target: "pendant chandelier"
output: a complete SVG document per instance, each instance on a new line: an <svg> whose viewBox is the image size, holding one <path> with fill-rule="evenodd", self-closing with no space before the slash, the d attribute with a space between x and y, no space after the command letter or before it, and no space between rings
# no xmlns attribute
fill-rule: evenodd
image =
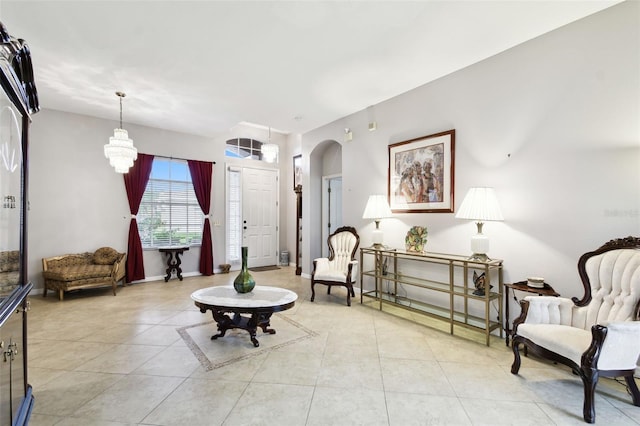
<svg viewBox="0 0 640 426"><path fill-rule="evenodd" d="M133 141L128 138L128 132L122 128L122 99L127 95L122 92L116 92L115 94L120 98L120 127L114 130L114 136L109 138L109 143L104 145L104 151L105 157L109 159L111 167L114 167L117 173L127 173L137 158L137 150L133 145Z"/></svg>
<svg viewBox="0 0 640 426"><path fill-rule="evenodd" d="M271 129L269 126L269 134L268 143L263 143L261 147L262 156L265 161L271 163L277 162L278 159L279 147L278 145L271 143Z"/></svg>

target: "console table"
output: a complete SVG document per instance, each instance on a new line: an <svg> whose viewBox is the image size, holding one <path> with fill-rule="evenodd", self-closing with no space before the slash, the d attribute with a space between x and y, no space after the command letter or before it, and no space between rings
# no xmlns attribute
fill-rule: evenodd
<svg viewBox="0 0 640 426"><path fill-rule="evenodd" d="M180 281L184 280L182 276L181 262L180 255L189 250L189 246L182 246L178 247L162 247L158 249L160 253L165 253L167 256L167 265L165 281L166 283L171 277L172 271L176 270L176 274Z"/></svg>
<svg viewBox="0 0 640 426"><path fill-rule="evenodd" d="M360 248L360 274L361 304L364 297L371 297L378 301L380 310L387 304L417 312L433 317L446 320L450 327L450 333L454 335L454 325L483 332L486 339L486 345L490 346L490 335L493 330L499 330L501 339L503 335L502 317L503 273L503 260L495 259L485 261L472 259L466 256L436 253L421 253L402 250L369 248ZM473 280L474 270L478 275L485 273L485 291L483 295L474 294L475 288ZM365 276L373 279L374 290L365 291L363 286ZM491 319L492 305L497 313L495 319ZM389 287L383 291L383 281L388 283ZM365 260L369 266L373 263L373 269L368 269L365 265ZM481 315L472 315L470 311L481 312ZM406 294L399 296L399 290Z"/></svg>

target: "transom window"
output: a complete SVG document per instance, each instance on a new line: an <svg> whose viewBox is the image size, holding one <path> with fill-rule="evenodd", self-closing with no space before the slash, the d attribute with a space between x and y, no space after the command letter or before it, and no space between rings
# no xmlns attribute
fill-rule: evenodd
<svg viewBox="0 0 640 426"><path fill-rule="evenodd" d="M227 140L226 145L225 156L235 158L247 158L257 160L264 160L262 150L263 142L248 138L235 138L233 139Z"/></svg>
<svg viewBox="0 0 640 426"><path fill-rule="evenodd" d="M204 215L199 205L195 194L187 161L160 157L154 157L152 171L141 202L137 220L141 240L143 248L184 245L188 246L201 244L204 219Z"/></svg>

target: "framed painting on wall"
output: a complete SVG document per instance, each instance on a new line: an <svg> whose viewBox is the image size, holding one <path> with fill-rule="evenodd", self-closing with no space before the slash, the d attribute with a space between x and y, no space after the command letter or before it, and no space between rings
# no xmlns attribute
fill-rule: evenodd
<svg viewBox="0 0 640 426"><path fill-rule="evenodd" d="M302 184L302 155L297 155L293 157L293 186L294 190L295 190L297 186Z"/></svg>
<svg viewBox="0 0 640 426"><path fill-rule="evenodd" d="M455 143L455 129L396 143L389 145L388 194L389 204L392 212L397 213L428 212L443 213L452 213L454 209L454 165Z"/></svg>

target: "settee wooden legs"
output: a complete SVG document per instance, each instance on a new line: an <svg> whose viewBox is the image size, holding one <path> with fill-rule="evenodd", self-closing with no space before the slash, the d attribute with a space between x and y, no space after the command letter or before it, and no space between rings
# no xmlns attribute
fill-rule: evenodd
<svg viewBox="0 0 640 426"><path fill-rule="evenodd" d="M583 418L588 423L595 423L595 409L594 404L595 390L599 375L597 370L584 369L579 373L583 381L584 391Z"/></svg>
<svg viewBox="0 0 640 426"><path fill-rule="evenodd" d="M512 374L518 374L521 364L521 359L519 349L520 342L517 340L517 336L513 339L512 344L512 349L514 356L514 360L512 364L511 371Z"/></svg>
<svg viewBox="0 0 640 426"><path fill-rule="evenodd" d="M634 378L634 374L635 370L608 370L600 371L596 369L583 366L582 368L567 360L559 356L553 357L546 349L536 346L526 339L520 336L516 335L512 342L512 348L514 356L514 360L511 369L511 374L518 374L521 364L520 345L523 345L525 351L528 348L533 352L545 358L570 366L573 372L581 378L584 390L583 415L584 421L588 423L595 423L596 414L595 411L595 391L598 380L600 376L607 377L624 377L634 405L640 407L640 391Z"/></svg>
<svg viewBox="0 0 640 426"><path fill-rule="evenodd" d="M625 380L630 391L632 396L632 401L635 406L640 406L640 391L635 381L633 374L625 376Z"/></svg>
<svg viewBox="0 0 640 426"><path fill-rule="evenodd" d="M633 405L640 406L640 392L634 378L635 370L620 370L600 371L593 369L584 368L576 373L582 378L584 386L584 397L583 416L586 423L595 423L596 416L595 413L595 389L600 376L607 377L624 377L630 394L631 394Z"/></svg>
<svg viewBox="0 0 640 426"><path fill-rule="evenodd" d="M61 288L58 288L57 291L59 300L62 301L64 300L64 294L65 290ZM117 294L117 282L113 282L112 285L112 291L114 296L118 295ZM48 288L45 283L45 285L43 293L43 297L46 297L49 289ZM57 289L53 288L51 290L55 291ZM69 290L74 290L74 288L70 288L72 289L66 289ZM123 281L123 288L125 284L123 279ZM92 288L90 287L85 287L88 288Z"/></svg>

